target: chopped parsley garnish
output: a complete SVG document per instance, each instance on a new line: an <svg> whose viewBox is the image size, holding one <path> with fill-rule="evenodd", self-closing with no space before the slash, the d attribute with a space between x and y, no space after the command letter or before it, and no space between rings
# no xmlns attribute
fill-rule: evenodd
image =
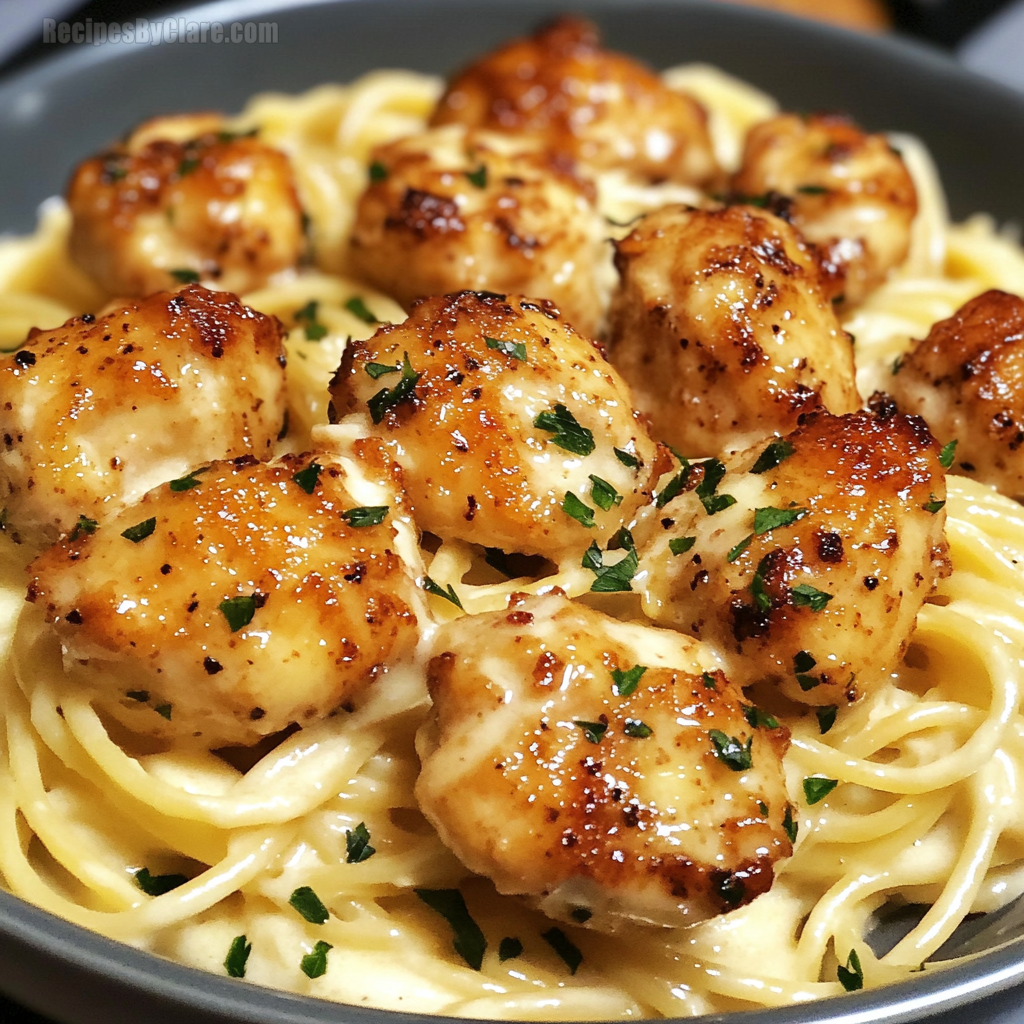
<svg viewBox="0 0 1024 1024"><path fill-rule="evenodd" d="M669 540L669 548L673 556L679 556L689 551L694 545L696 540L696 536L686 536L688 537L673 538Z"/></svg>
<svg viewBox="0 0 1024 1024"><path fill-rule="evenodd" d="M827 194L830 190L824 186L808 184L806 185L798 186L796 191L801 194L808 195L820 195Z"/></svg>
<svg viewBox="0 0 1024 1024"><path fill-rule="evenodd" d="M94 534L98 526L98 522L83 515L79 514L78 520L71 532L69 540L73 542L83 535L89 535Z"/></svg>
<svg viewBox="0 0 1024 1024"><path fill-rule="evenodd" d="M808 607L815 612L822 611L834 596L819 590L808 584L799 584L791 589L792 603L795 607Z"/></svg>
<svg viewBox="0 0 1024 1024"><path fill-rule="evenodd" d="M361 296L353 296L345 302L344 306L348 311L368 325L376 324L381 322L367 307Z"/></svg>
<svg viewBox="0 0 1024 1024"><path fill-rule="evenodd" d="M505 937L500 941L498 953L500 962L504 962L510 959L516 958L522 954L524 948L522 943L517 937Z"/></svg>
<svg viewBox="0 0 1024 1024"><path fill-rule="evenodd" d="M754 537L754 534L750 534L734 546L727 554L727 562L731 563L736 561L749 546Z"/></svg>
<svg viewBox="0 0 1024 1024"><path fill-rule="evenodd" d="M753 737L749 737L744 745L737 737L731 737L719 730L710 730L709 734L716 757L732 770L737 772L747 770L752 767L751 745Z"/></svg>
<svg viewBox="0 0 1024 1024"><path fill-rule="evenodd" d="M488 349L499 351L503 354L515 359L522 361L527 361L527 352L525 343L519 343L496 339L485 336L484 340Z"/></svg>
<svg viewBox="0 0 1024 1024"><path fill-rule="evenodd" d="M596 744L600 743L607 729L607 724L600 722L591 722L578 720L574 720L574 724L582 730L585 737L589 742Z"/></svg>
<svg viewBox="0 0 1024 1024"><path fill-rule="evenodd" d="M385 375L400 372L402 366L385 364L374 362L369 362L364 365L365 372L373 379L376 380Z"/></svg>
<svg viewBox="0 0 1024 1024"><path fill-rule="evenodd" d="M231 632L236 632L250 623L254 616L257 605L255 595L239 595L222 600L218 606L227 621Z"/></svg>
<svg viewBox="0 0 1024 1024"><path fill-rule="evenodd" d="M134 543L138 543L148 537L154 532L156 524L156 517L152 517L122 531L121 536L129 540Z"/></svg>
<svg viewBox="0 0 1024 1024"><path fill-rule="evenodd" d="M314 491L323 467L315 461L312 461L303 469L293 474L292 479L305 493L312 494Z"/></svg>
<svg viewBox="0 0 1024 1024"><path fill-rule="evenodd" d="M308 922L319 925L323 924L329 919L329 912L323 903L312 888L308 886L301 886L294 890L289 899L289 904Z"/></svg>
<svg viewBox="0 0 1024 1024"><path fill-rule="evenodd" d="M785 813L782 824L784 830L791 843L795 843L798 833L799 826L798 822L794 819L791 805L787 804Z"/></svg>
<svg viewBox="0 0 1024 1024"><path fill-rule="evenodd" d="M644 739L650 737L653 732L652 728L640 720L627 718L623 730L624 734L629 737Z"/></svg>
<svg viewBox="0 0 1024 1024"><path fill-rule="evenodd" d="M443 916L451 927L454 934L453 945L455 950L471 968L479 971L482 966L483 957L487 943L482 931L470 915L461 892L456 889L431 889L415 888L415 894L432 909Z"/></svg>
<svg viewBox="0 0 1024 1024"><path fill-rule="evenodd" d="M613 565L604 565L603 554L594 541L585 553L581 564L595 573L596 577L590 588L591 592L606 593L632 591L631 582L637 570L639 562L632 536L628 530L622 529L616 536L627 553L621 560Z"/></svg>
<svg viewBox="0 0 1024 1024"><path fill-rule="evenodd" d="M595 475L589 475L592 485L591 495L596 505L604 511L608 511L614 506L621 504L623 498L610 483Z"/></svg>
<svg viewBox="0 0 1024 1024"><path fill-rule="evenodd" d="M557 403L552 410L546 410L537 415L534 421L534 427L552 433L551 442L562 449L581 456L586 456L592 453L596 446L592 432L578 423L572 413L563 404Z"/></svg>
<svg viewBox="0 0 1024 1024"><path fill-rule="evenodd" d="M793 444L787 440L778 440L770 443L762 452L749 472L756 474L762 474L776 467L785 459L792 455L794 450Z"/></svg>
<svg viewBox="0 0 1024 1024"><path fill-rule="evenodd" d="M146 894L154 897L162 895L175 889L187 883L189 879L183 874L176 874L152 875L147 868L143 867L134 873L134 880L137 886Z"/></svg>
<svg viewBox="0 0 1024 1024"><path fill-rule="evenodd" d="M304 307L294 313L294 319L303 325L305 336L308 341L320 341L327 333L327 327L318 321L318 300L311 299Z"/></svg>
<svg viewBox="0 0 1024 1024"><path fill-rule="evenodd" d="M845 991L855 991L863 989L864 979L862 967L856 950L851 950L847 959L845 966L841 964L837 966L837 976Z"/></svg>
<svg viewBox="0 0 1024 1024"><path fill-rule="evenodd" d="M638 468L640 464L639 459L633 454L623 449L613 448L613 452L618 461L629 468Z"/></svg>
<svg viewBox="0 0 1024 1024"><path fill-rule="evenodd" d="M161 705L154 707L154 711L162 717L169 721L172 719L172 706L169 702Z"/></svg>
<svg viewBox="0 0 1024 1024"><path fill-rule="evenodd" d="M806 777L803 781L803 789L806 801L810 805L814 805L826 797L838 784L838 780L818 776Z"/></svg>
<svg viewBox="0 0 1024 1024"><path fill-rule="evenodd" d="M741 705L744 716L749 724L755 728L762 727L770 729L775 729L779 728L779 722L774 716L753 705Z"/></svg>
<svg viewBox="0 0 1024 1024"><path fill-rule="evenodd" d="M891 375L898 375L902 368L903 356L897 356L893 361L891 368Z"/></svg>
<svg viewBox="0 0 1024 1024"><path fill-rule="evenodd" d="M391 389L383 388L370 398L367 403L374 424L379 424L387 412L403 402L415 397L415 388L422 374L413 370L407 352L403 356L402 375L401 380Z"/></svg>
<svg viewBox="0 0 1024 1024"><path fill-rule="evenodd" d="M303 956L300 963L301 970L311 979L315 979L325 975L327 968L327 952L334 947L330 944L321 940L316 943L311 953Z"/></svg>
<svg viewBox="0 0 1024 1024"><path fill-rule="evenodd" d="M944 507L946 503L945 500L936 500L933 495L930 495L931 500L921 506L923 510L931 514L935 514Z"/></svg>
<svg viewBox="0 0 1024 1024"><path fill-rule="evenodd" d="M940 464L943 468L948 469L952 466L956 449L958 444L958 440L954 439L943 446L940 451L938 458Z"/></svg>
<svg viewBox="0 0 1024 1024"><path fill-rule="evenodd" d="M346 863L354 864L363 862L373 856L376 850L370 843L370 834L364 822L360 822L354 829L345 831L346 841Z"/></svg>
<svg viewBox="0 0 1024 1024"><path fill-rule="evenodd" d="M682 492L686 485L691 469L690 463L683 459L683 468L669 482L661 492L659 492L656 498L656 507L660 509Z"/></svg>
<svg viewBox="0 0 1024 1024"><path fill-rule="evenodd" d="M252 949L252 944L247 941L245 934L234 937L224 962L224 967L228 976L234 978L244 978L248 959Z"/></svg>
<svg viewBox="0 0 1024 1024"><path fill-rule="evenodd" d="M554 927L545 932L541 936L552 948L569 968L571 974L574 976L583 959L582 951L558 928Z"/></svg>
<svg viewBox="0 0 1024 1024"><path fill-rule="evenodd" d="M695 492L700 499L708 515L713 515L736 503L736 499L732 495L724 494L719 495L715 493L719 484L726 473L726 466L719 459L711 459L703 462L704 474L700 484L696 487Z"/></svg>
<svg viewBox="0 0 1024 1024"><path fill-rule="evenodd" d="M639 681L647 670L647 666L636 665L627 670L611 669L611 674L613 681L613 694L622 697L630 696L636 689Z"/></svg>
<svg viewBox="0 0 1024 1024"><path fill-rule="evenodd" d="M367 506L358 507L341 512L340 517L353 527L358 528L380 525L386 517L390 506Z"/></svg>
<svg viewBox="0 0 1024 1024"><path fill-rule="evenodd" d="M759 536L774 529L790 525L809 512L809 509L803 508L782 509L771 507L755 508L754 526L755 534Z"/></svg>
<svg viewBox="0 0 1024 1024"><path fill-rule="evenodd" d="M388 175L388 171L385 165L380 161L373 161L369 166L368 172L370 181L374 183L379 183L387 179Z"/></svg>
<svg viewBox="0 0 1024 1024"><path fill-rule="evenodd" d="M756 605L761 612L770 612L773 607L773 601L764 588L764 574L767 570L769 557L767 554L759 563L751 580L750 591Z"/></svg>
<svg viewBox="0 0 1024 1024"><path fill-rule="evenodd" d="M822 680L813 676L807 674L797 673L795 677L802 691L806 692L817 687L821 684Z"/></svg>
<svg viewBox="0 0 1024 1024"><path fill-rule="evenodd" d="M816 666L816 660L807 650L802 650L793 657L794 672L808 672Z"/></svg>
<svg viewBox="0 0 1024 1024"><path fill-rule="evenodd" d="M182 477L169 481L168 485L170 490L175 493L180 493L200 485L200 481L196 478L201 474L206 472L212 467L204 467L193 471Z"/></svg>
<svg viewBox="0 0 1024 1024"><path fill-rule="evenodd" d="M702 678L705 688L713 690L717 690L716 682L711 673L704 671L702 674Z"/></svg>
<svg viewBox="0 0 1024 1024"><path fill-rule="evenodd" d="M816 707L816 714L819 725L819 732L823 735L830 731L836 721L837 709L836 705Z"/></svg>
<svg viewBox="0 0 1024 1024"><path fill-rule="evenodd" d="M460 609L464 609L462 604L451 583L445 590L428 576L425 576L420 579L419 584L422 589L428 593L437 596L446 600L453 604Z"/></svg>
<svg viewBox="0 0 1024 1024"><path fill-rule="evenodd" d="M169 269L169 274L173 279L182 284L197 283L201 280L198 272L188 268Z"/></svg>
<svg viewBox="0 0 1024 1024"><path fill-rule="evenodd" d="M184 177L194 172L200 165L201 160L196 157L185 157L179 164L177 171L179 178Z"/></svg>
<svg viewBox="0 0 1024 1024"><path fill-rule="evenodd" d="M594 509L587 505L571 492L566 492L562 504L562 509L566 514L588 528L592 528L595 524L594 515Z"/></svg>
<svg viewBox="0 0 1024 1024"><path fill-rule="evenodd" d="M487 168L485 164L481 164L477 169L471 172L465 172L468 180L477 188L482 189L486 188L488 179Z"/></svg>

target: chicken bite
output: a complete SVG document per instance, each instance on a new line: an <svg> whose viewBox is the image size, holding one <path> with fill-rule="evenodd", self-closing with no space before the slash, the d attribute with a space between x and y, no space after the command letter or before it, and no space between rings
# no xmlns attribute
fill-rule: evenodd
<svg viewBox="0 0 1024 1024"><path fill-rule="evenodd" d="M101 318L85 314L51 331L36 331L14 355L0 357L0 433L0 500L7 511L7 524L24 539L52 541L84 520L98 520L157 485L211 459L236 455L268 456L279 433L285 414L284 350L280 323L243 305L234 295L190 285L178 293L163 292L123 305Z"/></svg>
<svg viewBox="0 0 1024 1024"><path fill-rule="evenodd" d="M29 600L40 604L64 645L67 665L78 683L92 690L95 706L139 734L205 747L250 744L295 722L302 724L358 704L366 688L411 651L418 638L415 585L396 552L388 507L361 508L350 494L337 461L323 452L259 462L250 457L218 462L155 489L93 531L60 542L30 565Z"/></svg>
<svg viewBox="0 0 1024 1024"><path fill-rule="evenodd" d="M473 127L540 137L551 152L579 163L589 173L620 168L645 181L667 181L702 186L719 174L703 108L694 98L668 88L651 70L627 56L602 49L595 25L577 17L565 16L545 26L532 37L514 40L478 60L453 78L430 120L432 125L459 123Z"/></svg>
<svg viewBox="0 0 1024 1024"><path fill-rule="evenodd" d="M610 310L610 358L634 390L640 409L651 417L654 437L682 449L687 456L705 456L745 447L761 437L794 429L801 415L822 406L838 414L858 409L852 346L821 289L815 256L790 224L767 211L744 206L702 211L684 206L667 206L645 217L631 234L617 244L616 262L621 279Z"/></svg>
<svg viewBox="0 0 1024 1024"><path fill-rule="evenodd" d="M531 599L520 595L502 612L461 618L445 625L436 638L428 680L437 719L422 730L418 742L423 768L415 790L421 809L465 866L492 879L500 893L525 895L551 917L611 932L626 922L680 927L744 905L771 886L774 864L791 853L792 816L780 761L789 743L789 731L748 703L720 671L703 671L699 645L675 633L617 621L555 594Z"/></svg>
<svg viewBox="0 0 1024 1024"><path fill-rule="evenodd" d="M272 274L296 264L305 247L303 218L288 157L251 136L229 133L215 114L157 118L138 127L124 144L82 163L72 177L67 196L73 219L70 246L73 259L112 295L140 296L190 280L241 293L262 286Z"/></svg>
<svg viewBox="0 0 1024 1024"><path fill-rule="evenodd" d="M492 133L468 133L464 126L452 125L381 146L375 151L370 184L359 201L350 252L353 267L360 276L408 307L415 298L472 289L544 296L556 303L569 321L586 334L596 333L606 302L600 284L610 285L611 269L603 221L595 209L593 187L552 166L545 157Z"/></svg>
<svg viewBox="0 0 1024 1024"><path fill-rule="evenodd" d="M844 116L783 114L755 126L747 136L741 168L733 178L733 188L742 195L757 196L774 191L791 199L788 216L807 239L820 247L830 295L842 296L848 305L860 302L905 260L909 250L912 224L917 212L917 196L912 178L902 158L882 134L867 134Z"/></svg>
<svg viewBox="0 0 1024 1024"><path fill-rule="evenodd" d="M919 341L900 359L889 389L903 411L921 415L939 438L956 440L955 456L958 470L996 487L1002 493L1021 500L1024 493L1024 299L1002 291L991 290L967 302L953 316L934 325L925 339Z"/></svg>
<svg viewBox="0 0 1024 1024"><path fill-rule="evenodd" d="M350 342L331 388L332 417L371 413L366 429L382 439L403 471L405 486L418 525L431 533L513 552L542 555L556 561L568 555L576 558L594 539L603 544L647 502L655 474L656 449L634 409L628 389L597 346L567 325L552 302L484 293L466 292L419 301L404 324L383 326L370 340Z"/></svg>
<svg viewBox="0 0 1024 1024"><path fill-rule="evenodd" d="M741 687L768 680L792 700L811 705L836 705L857 700L897 668L923 601L949 569L944 536L945 472L939 461L939 449L921 418L901 416L888 407L877 414L866 412L837 417L818 412L787 437L758 445L723 462L715 460L683 468L682 493L662 507L661 533L642 550L636 588L644 591L645 610L653 620L711 643L723 656L726 674Z"/></svg>

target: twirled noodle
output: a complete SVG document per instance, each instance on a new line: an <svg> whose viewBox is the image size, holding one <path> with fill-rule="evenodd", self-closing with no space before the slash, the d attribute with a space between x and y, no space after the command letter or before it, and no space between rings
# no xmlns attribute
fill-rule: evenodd
<svg viewBox="0 0 1024 1024"><path fill-rule="evenodd" d="M799 811L797 847L769 892L741 909L679 932L634 928L611 936L570 928L583 959L575 975L539 936L550 926L539 914L466 873L419 813L412 790L419 768L413 740L429 706L421 669L398 671L364 708L296 731L264 754L178 752L150 746L105 719L67 681L56 642L22 599L24 556L4 541L0 581L0 677L5 725L0 736L0 872L10 891L85 927L208 970L223 971L225 952L238 934L252 943L247 977L262 984L352 1003L478 1018L566 1020L690 1014L805 1001L838 993L837 966L856 950L867 987L897 980L927 961L968 912L990 910L1024 891L1024 806L1018 780L1024 764L1024 720L1020 708L1024 638L1024 515L1017 504L978 483L950 476L947 532L954 571L924 608L904 664L822 735L815 716L795 717L786 768L790 798ZM405 315L394 302L347 277L347 240L373 146L422 128L442 86L438 78L382 70L347 86L324 86L300 96L259 95L233 123L289 153L312 226L313 266L282 273L245 301L287 325L293 445L315 443L338 452L356 475L353 424L329 426L326 387L349 337L367 338L381 321L397 322ZM937 173L919 141L894 137L915 179L921 206L908 259L850 318L863 393L885 387L895 359L936 321L988 287L1024 292L1024 253L985 217L950 225ZM51 199L33 237L0 241L0 347L16 347L31 326L48 326L109 301L67 258L68 210ZM585 595L591 578L574 557L533 583L480 576L480 550L456 539L422 552L407 521L399 541L408 564L458 593L469 614L502 609L513 590ZM745 130L777 109L770 97L709 67L689 66L664 73L670 87L690 89L709 107L716 155L725 169L736 167ZM525 951L506 963L489 953L478 973L454 956L441 922L413 890L459 886L493 950L502 936L521 936ZM637 186L610 172L599 181L600 206L618 235L624 222L667 201L701 201L681 186ZM867 942L877 910L898 902L928 904L918 924L888 952ZM324 925L310 925L288 905L295 888L312 886L332 911ZM160 896L143 895L133 875L143 866L155 873L179 871L191 880ZM347 836L361 822L368 828L377 853L365 863L348 863ZM333 946L326 975L310 980L298 967L319 939ZM836 782L826 798L808 805L802 783L813 776ZM313 300L324 332L308 338L300 313ZM374 505L375 484L355 477L353 494ZM446 604L432 610L436 622L459 613ZM627 598L619 608L626 618L640 615Z"/></svg>

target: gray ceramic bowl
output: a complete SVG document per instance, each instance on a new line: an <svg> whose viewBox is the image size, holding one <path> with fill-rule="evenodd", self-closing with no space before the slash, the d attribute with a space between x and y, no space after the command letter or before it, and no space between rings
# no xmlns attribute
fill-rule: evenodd
<svg viewBox="0 0 1024 1024"><path fill-rule="evenodd" d="M250 94L267 89L298 91L324 81L345 81L378 66L445 72L563 8L586 12L602 26L611 45L661 67L693 59L715 63L772 93L793 110L845 110L870 128L913 131L925 139L941 169L955 216L986 209L1002 220L1024 221L1024 99L964 72L935 52L889 39L866 38L766 13L696 0L356 0L245 3L228 0L191 11L193 21L269 20L278 23L277 45L56 46L54 58L0 83L0 230L30 230L38 202L61 189L72 165L146 116L188 109L239 109ZM67 1024L320 1024L345 1021L354 1024L428 1024L434 1019L355 1008L291 996L184 968L85 932L0 892L0 989L33 1008ZM1013 943L947 970L928 972L888 989L793 1007L704 1018L710 1024L866 1024L871 1021L998 1024L1024 1023L1024 947Z"/></svg>

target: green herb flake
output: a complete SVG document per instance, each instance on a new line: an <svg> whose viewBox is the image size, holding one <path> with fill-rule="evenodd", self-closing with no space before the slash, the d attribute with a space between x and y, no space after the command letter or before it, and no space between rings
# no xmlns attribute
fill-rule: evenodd
<svg viewBox="0 0 1024 1024"><path fill-rule="evenodd" d="M235 937L232 941L223 965L228 976L234 978L245 978L246 966L252 949L252 944L247 941L247 937L243 934Z"/></svg>
<svg viewBox="0 0 1024 1024"><path fill-rule="evenodd" d="M376 324L381 322L368 308L361 296L353 296L346 301L344 305L347 310L368 325Z"/></svg>
<svg viewBox="0 0 1024 1024"><path fill-rule="evenodd" d="M169 270L169 274L177 282L182 284L199 283L200 279L199 273L189 268L179 268Z"/></svg>
<svg viewBox="0 0 1024 1024"><path fill-rule="evenodd" d="M487 168L485 164L481 164L477 169L471 172L465 172L467 178L476 188L483 189L487 187L488 177Z"/></svg>
<svg viewBox="0 0 1024 1024"><path fill-rule="evenodd" d="M767 554L759 563L751 580L750 591L755 603L760 611L766 613L771 611L773 607L773 600L764 588L764 574L767 570L769 556Z"/></svg>
<svg viewBox="0 0 1024 1024"><path fill-rule="evenodd" d="M936 500L933 495L930 495L931 500L921 506L923 510L931 514L935 514L944 507L946 503L945 500Z"/></svg>
<svg viewBox="0 0 1024 1024"><path fill-rule="evenodd" d="M546 410L537 415L533 423L534 427L552 433L551 443L571 453L582 456L590 455L596 447L592 432L578 423L572 413L562 403L557 403L552 410Z"/></svg>
<svg viewBox="0 0 1024 1024"><path fill-rule="evenodd" d="M594 722L575 720L573 724L581 729L586 739L593 744L599 744L601 741L607 729L607 724L600 722Z"/></svg>
<svg viewBox="0 0 1024 1024"><path fill-rule="evenodd" d="M793 657L794 672L808 672L816 666L816 660L808 651L802 650Z"/></svg>
<svg viewBox="0 0 1024 1024"><path fill-rule="evenodd" d="M422 589L428 593L446 600L453 604L461 610L464 610L462 604L451 583L445 590L428 576L425 576L420 579L419 584Z"/></svg>
<svg viewBox="0 0 1024 1024"><path fill-rule="evenodd" d="M294 313L295 322L303 324L305 336L308 341L320 341L327 333L327 327L318 321L318 310L319 304L318 300L310 299L304 307Z"/></svg>
<svg viewBox="0 0 1024 1024"><path fill-rule="evenodd" d="M653 733L652 728L640 720L636 719L626 718L623 731L626 736L633 738L644 739L650 737Z"/></svg>
<svg viewBox="0 0 1024 1024"><path fill-rule="evenodd" d="M837 706L835 705L816 707L816 714L819 725L819 731L821 735L828 733L835 723L837 714Z"/></svg>
<svg viewBox="0 0 1024 1024"><path fill-rule="evenodd" d="M374 362L369 362L364 365L364 370L372 379L376 380L385 375L400 372L402 366L385 364Z"/></svg>
<svg viewBox="0 0 1024 1024"><path fill-rule="evenodd" d="M152 517L122 531L121 536L134 543L138 543L148 537L154 532L156 524L156 517Z"/></svg>
<svg viewBox="0 0 1024 1024"><path fill-rule="evenodd" d="M808 184L806 185L798 186L796 190L799 194L808 195L821 195L828 194L830 190L826 187L818 185Z"/></svg>
<svg viewBox="0 0 1024 1024"><path fill-rule="evenodd" d="M678 556L683 554L692 549L696 541L696 536L686 536L688 537L675 538L669 539L669 548L673 556Z"/></svg>
<svg viewBox="0 0 1024 1024"><path fill-rule="evenodd" d="M794 819L791 805L787 804L782 826L792 844L796 842L799 826L798 822Z"/></svg>
<svg viewBox="0 0 1024 1024"><path fill-rule="evenodd" d="M749 724L754 728L762 727L769 729L775 729L779 728L779 721L772 715L760 709L753 705L741 705L744 716Z"/></svg>
<svg viewBox="0 0 1024 1024"><path fill-rule="evenodd" d="M802 508L783 509L771 507L755 508L754 526L755 534L759 536L774 529L789 526L808 513L810 509Z"/></svg>
<svg viewBox="0 0 1024 1024"><path fill-rule="evenodd" d="M323 467L315 461L312 461L303 469L293 474L292 479L305 493L312 494L314 491Z"/></svg>
<svg viewBox="0 0 1024 1024"><path fill-rule="evenodd" d="M611 674L613 681L613 693L620 697L628 697L635 691L641 678L647 670L647 666L636 665L627 670L611 669Z"/></svg>
<svg viewBox="0 0 1024 1024"><path fill-rule="evenodd" d="M682 492L686 485L691 469L690 464L684 460L683 467L680 472L673 477L661 492L659 492L656 498L656 507L660 509L662 508Z"/></svg>
<svg viewBox="0 0 1024 1024"><path fill-rule="evenodd" d="M187 176L197 170L201 162L199 158L195 157L185 157L179 164L177 171L179 178Z"/></svg>
<svg viewBox="0 0 1024 1024"><path fill-rule="evenodd" d="M185 476L169 481L168 486L171 491L175 493L181 493L200 485L201 481L197 479L199 475L208 471L210 467L204 467L192 471Z"/></svg>
<svg viewBox="0 0 1024 1024"><path fill-rule="evenodd" d="M713 515L736 503L736 499L732 495L724 494L720 495L716 494L717 488L726 472L726 466L718 459L709 459L702 464L704 468L704 474L700 484L696 487L695 492L702 503L708 515Z"/></svg>
<svg viewBox="0 0 1024 1024"><path fill-rule="evenodd" d="M329 919L329 912L323 903L312 888L308 886L302 886L295 889L289 898L289 904L307 921L313 924L322 925Z"/></svg>
<svg viewBox="0 0 1024 1024"><path fill-rule="evenodd" d="M604 511L608 511L613 507L622 504L623 498L610 483L595 475L589 475L592 485L591 496L596 505Z"/></svg>
<svg viewBox="0 0 1024 1024"><path fill-rule="evenodd" d="M72 530L69 539L72 542L78 540L80 536L94 534L98 526L98 522L81 514L79 514L77 523Z"/></svg>
<svg viewBox="0 0 1024 1024"><path fill-rule="evenodd" d="M455 950L469 966L476 970L481 970L483 958L487 943L482 931L470 915L461 892L456 889L431 889L415 888L415 893L425 904L445 918L454 933L453 945Z"/></svg>
<svg viewBox="0 0 1024 1024"><path fill-rule="evenodd" d="M633 454L623 449L613 448L613 453L620 463L629 468L637 469L640 465L640 460Z"/></svg>
<svg viewBox="0 0 1024 1024"><path fill-rule="evenodd" d="M162 717L169 721L172 719L172 706L169 702L161 705L154 707L154 711Z"/></svg>
<svg viewBox="0 0 1024 1024"><path fill-rule="evenodd" d="M364 507L358 507L341 512L339 516L354 528L360 528L374 526L381 524L387 516L390 506L368 506Z"/></svg>
<svg viewBox="0 0 1024 1024"><path fill-rule="evenodd" d="M150 698L150 694L148 690L132 690L130 691L126 691L126 697L135 701L142 703L148 703Z"/></svg>
<svg viewBox="0 0 1024 1024"><path fill-rule="evenodd" d="M893 376L898 375L902 368L903 356L897 356L893 361L891 368L891 373Z"/></svg>
<svg viewBox="0 0 1024 1024"><path fill-rule="evenodd" d="M583 961L582 951L557 927L553 927L540 935L552 948L569 968L570 974L575 975L578 968Z"/></svg>
<svg viewBox="0 0 1024 1024"><path fill-rule="evenodd" d="M798 673L795 677L802 691L806 692L817 687L821 684L822 680L807 674Z"/></svg>
<svg viewBox="0 0 1024 1024"><path fill-rule="evenodd" d="M820 612L833 599L833 595L819 590L808 584L799 584L791 589L792 603L795 607L808 607L814 612Z"/></svg>
<svg viewBox="0 0 1024 1024"><path fill-rule="evenodd" d="M851 950L845 965L837 965L837 978L847 992L862 990L864 982L864 976L859 957L856 950Z"/></svg>
<svg viewBox="0 0 1024 1024"><path fill-rule="evenodd" d="M236 632L249 624L253 619L257 605L255 595L239 595L221 601L218 606L225 618L232 633Z"/></svg>
<svg viewBox="0 0 1024 1024"><path fill-rule="evenodd" d="M818 776L806 777L803 781L803 789L807 805L813 805L824 799L838 784L838 780Z"/></svg>
<svg viewBox="0 0 1024 1024"><path fill-rule="evenodd" d="M583 502L572 492L566 492L561 507L566 514L588 528L595 527L594 510Z"/></svg>
<svg viewBox="0 0 1024 1024"><path fill-rule="evenodd" d="M376 848L370 845L370 834L364 822L360 822L354 829L345 831L346 841L346 863L355 864L368 860L376 852Z"/></svg>
<svg viewBox="0 0 1024 1024"><path fill-rule="evenodd" d="M787 458L793 454L794 448L793 444L787 440L778 440L770 443L762 452L749 472L756 474L762 474L776 467Z"/></svg>
<svg viewBox="0 0 1024 1024"><path fill-rule="evenodd" d="M943 445L939 453L938 460L941 466L947 470L951 467L954 460L955 452L959 441L955 439Z"/></svg>
<svg viewBox="0 0 1024 1024"><path fill-rule="evenodd" d="M763 816L767 816L769 814L769 810L768 806L764 801L758 800L757 805L760 812Z"/></svg>
<svg viewBox="0 0 1024 1024"><path fill-rule="evenodd" d="M738 772L751 769L752 765L751 745L753 737L749 737L744 745L737 737L731 737L719 730L710 730L709 734L715 756L732 770Z"/></svg>
<svg viewBox="0 0 1024 1024"><path fill-rule="evenodd" d="M498 953L500 962L504 962L508 960L518 958L522 953L524 948L522 943L517 937L505 937L500 941Z"/></svg>
<svg viewBox="0 0 1024 1024"><path fill-rule="evenodd" d="M401 379L392 389L382 388L366 402L374 424L380 423L387 412L403 402L415 398L415 388L422 374L413 370L406 351L403 356L402 375Z"/></svg>
<svg viewBox="0 0 1024 1024"><path fill-rule="evenodd" d="M702 674L702 678L705 688L713 690L717 690L716 682L713 675L705 670Z"/></svg>
<svg viewBox="0 0 1024 1024"><path fill-rule="evenodd" d="M308 978L315 979L325 975L327 968L327 955L329 950L333 948L331 944L321 940L316 943L311 953L302 957L300 964L301 969Z"/></svg>
<svg viewBox="0 0 1024 1024"><path fill-rule="evenodd" d="M517 360L523 361L527 361L527 352L525 343L518 343L486 337L484 339L488 349L499 351L503 354Z"/></svg>
<svg viewBox="0 0 1024 1024"><path fill-rule="evenodd" d="M368 170L369 180L373 183L379 183L385 181L388 177L388 169L381 161L375 160L369 166Z"/></svg>
<svg viewBox="0 0 1024 1024"><path fill-rule="evenodd" d="M187 883L189 879L183 874L176 874L152 875L147 867L143 867L134 873L134 880L137 886L145 893L150 896L157 897L173 890Z"/></svg>
<svg viewBox="0 0 1024 1024"><path fill-rule="evenodd" d="M616 536L621 542L627 553L621 560L613 565L604 565L603 554L596 544L592 543L583 556L582 565L595 573L596 577L590 588L591 592L603 593L628 592L632 590L631 582L636 573L639 563L638 556L632 536L628 530L622 529Z"/></svg>
<svg viewBox="0 0 1024 1024"><path fill-rule="evenodd" d="M727 554L727 562L732 563L736 561L747 549L754 538L754 534L750 534L734 546Z"/></svg>

